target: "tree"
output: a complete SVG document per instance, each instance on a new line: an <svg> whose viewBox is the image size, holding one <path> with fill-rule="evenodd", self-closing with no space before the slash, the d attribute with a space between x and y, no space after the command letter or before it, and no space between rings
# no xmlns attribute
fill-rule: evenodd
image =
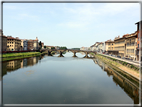
<svg viewBox="0 0 142 107"><path fill-rule="evenodd" d="M51 47L51 49L55 49L55 47Z"/></svg>
<svg viewBox="0 0 142 107"><path fill-rule="evenodd" d="M42 45L40 40L39 45L41 50Z"/></svg>
<svg viewBox="0 0 142 107"><path fill-rule="evenodd" d="M46 46L44 46L44 49L46 49Z"/></svg>
<svg viewBox="0 0 142 107"><path fill-rule="evenodd" d="M60 47L60 49L68 49L65 47Z"/></svg>

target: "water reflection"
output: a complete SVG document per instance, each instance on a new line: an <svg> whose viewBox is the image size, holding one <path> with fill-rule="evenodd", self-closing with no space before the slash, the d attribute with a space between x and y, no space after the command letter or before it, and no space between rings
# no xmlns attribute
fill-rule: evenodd
<svg viewBox="0 0 142 107"><path fill-rule="evenodd" d="M37 57L33 57L24 59L16 60L2 62L2 76L6 75L8 71L9 72L14 71L19 69L20 68L27 67L28 66L32 66L38 63L39 60L40 62L41 58L42 60L44 56L39 56Z"/></svg>
<svg viewBox="0 0 142 107"><path fill-rule="evenodd" d="M32 104L30 103L37 104L92 104L118 104L122 103L127 104L133 103L134 104L139 104L139 90L138 86L126 78L115 71L110 67L106 64L101 61L102 60L96 59L82 58L83 55L76 58L72 58L72 53L68 53L63 57L58 58L56 53L55 56L49 56L45 55L38 57L34 57L25 59L3 62L2 67L4 79L3 90L4 94L3 95L3 100L5 104ZM10 74L11 75L6 75L7 73L12 71L17 71Z"/></svg>
<svg viewBox="0 0 142 107"><path fill-rule="evenodd" d="M134 102L134 104L139 104L139 86L138 88L137 84L135 84L131 81L126 78L122 75L120 74L116 71L115 71L110 67L106 64L104 63L100 60L96 58L92 60L94 61L94 63L99 65L103 70L104 71L107 73L108 77L113 76L113 81L115 84L120 86L127 94Z"/></svg>

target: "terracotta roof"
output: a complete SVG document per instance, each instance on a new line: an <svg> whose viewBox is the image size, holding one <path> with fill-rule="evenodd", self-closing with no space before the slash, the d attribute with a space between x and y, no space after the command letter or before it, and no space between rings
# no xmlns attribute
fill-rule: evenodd
<svg viewBox="0 0 142 107"><path fill-rule="evenodd" d="M48 47L55 47L53 46L45 46Z"/></svg>
<svg viewBox="0 0 142 107"><path fill-rule="evenodd" d="M127 38L134 36L138 36L137 35L138 32L137 32L124 36Z"/></svg>
<svg viewBox="0 0 142 107"><path fill-rule="evenodd" d="M106 42L105 40L105 44L107 42L115 42L111 40L107 40Z"/></svg>
<svg viewBox="0 0 142 107"><path fill-rule="evenodd" d="M13 36L7 36L7 39L11 39L20 40L20 39L12 37Z"/></svg>
<svg viewBox="0 0 142 107"><path fill-rule="evenodd" d="M4 35L2 37L8 38Z"/></svg>
<svg viewBox="0 0 142 107"><path fill-rule="evenodd" d="M7 37L7 39L15 39L17 38L11 37Z"/></svg>
<svg viewBox="0 0 142 107"><path fill-rule="evenodd" d="M122 36L124 37L123 38L129 35L130 34L126 34Z"/></svg>

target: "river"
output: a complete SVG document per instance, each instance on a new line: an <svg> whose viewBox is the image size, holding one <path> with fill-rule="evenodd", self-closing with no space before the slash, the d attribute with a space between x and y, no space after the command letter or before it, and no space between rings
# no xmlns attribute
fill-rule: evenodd
<svg viewBox="0 0 142 107"><path fill-rule="evenodd" d="M3 104L139 104L139 89L137 85L133 84L128 80L122 76L117 74L118 73L98 59L94 58L95 59L83 58L84 55L80 53L75 54L79 57L72 57L74 53L68 52L62 57L58 57L58 54L51 56L44 55L39 57L35 57L4 62L2 63L3 79Z"/></svg>

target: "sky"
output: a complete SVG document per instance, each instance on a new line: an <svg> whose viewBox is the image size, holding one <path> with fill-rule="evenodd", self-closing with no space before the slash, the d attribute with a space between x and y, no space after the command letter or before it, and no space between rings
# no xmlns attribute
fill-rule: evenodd
<svg viewBox="0 0 142 107"><path fill-rule="evenodd" d="M121 38L124 34L128 34L133 33L137 30L137 26L134 24L139 21L140 21L140 4L138 3L3 3L3 32L6 36L10 35L14 37L18 37L21 39L36 39L37 36L39 40L39 41L44 42L44 45L55 46L65 46L68 48L79 48L83 46L85 47L89 47L97 42L102 42L106 41L110 39L113 40L118 34Z"/></svg>

